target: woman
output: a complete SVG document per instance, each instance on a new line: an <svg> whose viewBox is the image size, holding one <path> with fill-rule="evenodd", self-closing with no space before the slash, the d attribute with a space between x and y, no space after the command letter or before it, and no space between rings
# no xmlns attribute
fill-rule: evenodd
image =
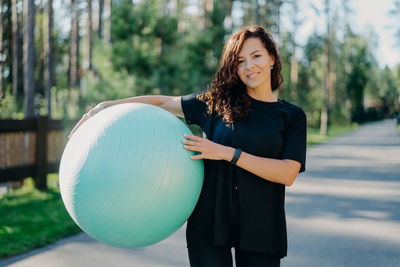
<svg viewBox="0 0 400 267"><path fill-rule="evenodd" d="M276 98L273 92L279 89L282 82L280 61L276 46L271 37L261 26L249 26L233 34L225 45L220 65L208 90L183 96L141 96L120 100L102 102L86 114L71 133L82 123L100 110L115 104L137 102L155 105L185 119L188 124L198 124L203 130L205 138L189 135L182 141L185 149L200 152L191 158L195 160L204 159L205 173L203 188L196 206L187 223L186 235L190 264L195 267L232 266L231 247L235 248L236 266L280 266L280 260L287 254L287 238L284 206L285 188L293 183L298 173L305 171L306 133L306 116L302 109L281 99Z"/></svg>

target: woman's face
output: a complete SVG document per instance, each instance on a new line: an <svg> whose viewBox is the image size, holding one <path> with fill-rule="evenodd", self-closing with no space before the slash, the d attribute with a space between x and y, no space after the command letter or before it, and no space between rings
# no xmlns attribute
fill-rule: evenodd
<svg viewBox="0 0 400 267"><path fill-rule="evenodd" d="M271 82L271 67L274 63L274 59L268 52L259 38L250 38L244 41L243 47L239 54L238 63L238 75L243 83L249 88L255 89L261 87L270 88Z"/></svg>

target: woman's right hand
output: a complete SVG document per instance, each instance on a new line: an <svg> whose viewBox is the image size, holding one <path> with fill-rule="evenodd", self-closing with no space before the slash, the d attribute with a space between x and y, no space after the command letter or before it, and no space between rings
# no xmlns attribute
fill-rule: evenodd
<svg viewBox="0 0 400 267"><path fill-rule="evenodd" d="M100 103L83 115L83 116L80 120L75 126L70 133L68 137L71 138L74 132L86 121L100 111L110 106L111 106L109 102L105 101Z"/></svg>

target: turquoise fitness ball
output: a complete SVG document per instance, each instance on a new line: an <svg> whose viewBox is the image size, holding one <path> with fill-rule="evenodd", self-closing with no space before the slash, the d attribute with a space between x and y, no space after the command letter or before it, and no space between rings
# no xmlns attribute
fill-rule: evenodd
<svg viewBox="0 0 400 267"><path fill-rule="evenodd" d="M204 174L203 161L189 159L196 153L183 148L184 134L193 134L181 120L161 108L147 104L131 103L112 106L103 110L81 125L67 143L61 159L59 174L60 189L63 201L68 212L77 225L90 236L107 244L120 247L141 247L150 245L165 239L181 227L193 211L201 191Z"/></svg>

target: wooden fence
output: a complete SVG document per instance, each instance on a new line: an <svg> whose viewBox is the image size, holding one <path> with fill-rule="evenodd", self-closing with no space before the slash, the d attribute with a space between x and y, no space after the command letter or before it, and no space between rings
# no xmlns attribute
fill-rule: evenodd
<svg viewBox="0 0 400 267"><path fill-rule="evenodd" d="M40 116L35 118L20 120L0 120L0 183L12 181L20 181L27 177L34 177L36 187L42 190L47 188L47 173L58 172L61 156L67 140L63 135L63 124L61 120L50 120L46 117Z"/></svg>

